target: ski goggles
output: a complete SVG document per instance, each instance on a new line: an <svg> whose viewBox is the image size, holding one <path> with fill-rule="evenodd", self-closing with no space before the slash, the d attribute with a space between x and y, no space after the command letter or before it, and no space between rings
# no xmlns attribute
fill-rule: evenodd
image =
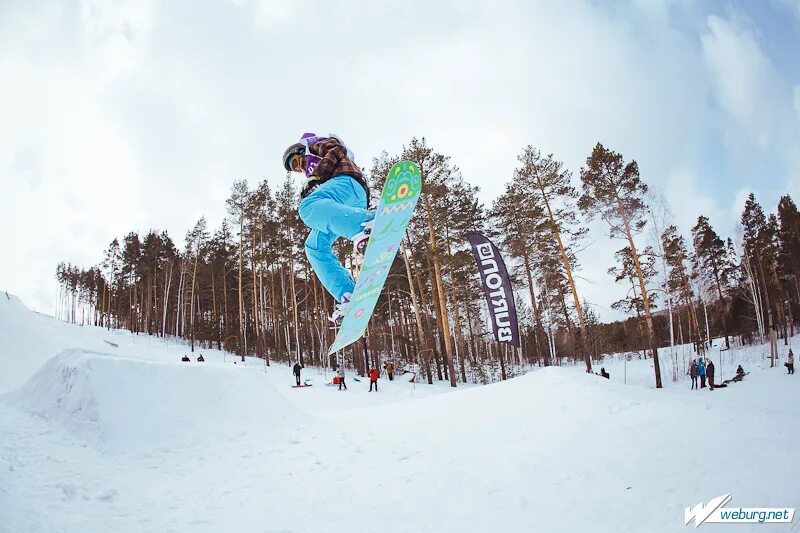
<svg viewBox="0 0 800 533"><path fill-rule="evenodd" d="M289 166L291 171L298 172L303 172L302 163L302 158L299 154L295 154L290 158L289 162Z"/></svg>

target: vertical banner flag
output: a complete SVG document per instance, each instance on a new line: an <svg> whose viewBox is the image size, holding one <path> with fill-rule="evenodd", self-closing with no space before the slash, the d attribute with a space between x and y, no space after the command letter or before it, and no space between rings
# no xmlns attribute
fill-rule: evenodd
<svg viewBox="0 0 800 533"><path fill-rule="evenodd" d="M517 318L514 297L507 270L499 251L493 243L486 237L480 234L472 233L467 236L472 248L480 274L490 314L493 333L497 341L511 344L519 348L520 342Z"/></svg>

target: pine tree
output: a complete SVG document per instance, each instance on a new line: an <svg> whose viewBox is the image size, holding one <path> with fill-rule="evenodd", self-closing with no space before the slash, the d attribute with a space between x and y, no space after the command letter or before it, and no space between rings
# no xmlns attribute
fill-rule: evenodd
<svg viewBox="0 0 800 533"><path fill-rule="evenodd" d="M520 183L521 179L519 173L515 173L514 179L505 185L505 190L493 203L489 215L495 223L494 237L498 238L503 247L511 256L521 260L528 287L534 323L533 329L535 357L543 359L545 367L551 364L550 349L542 349L546 336L539 302L536 292L534 269L534 259L538 254L538 243L547 239L547 228L545 222L545 209L538 197L526 195L525 184Z"/></svg>
<svg viewBox="0 0 800 533"><path fill-rule="evenodd" d="M696 267L702 279L716 289L722 320L722 324L726 347L730 348L727 324L728 304L728 294L730 290L729 269L729 260L725 243L712 228L707 217L701 215L692 229L693 244L695 249Z"/></svg>
<svg viewBox="0 0 800 533"><path fill-rule="evenodd" d="M209 237L207 230L207 223L205 217L201 217L190 232L186 234L186 250L185 254L188 260L193 264L191 281L190 296L190 321L191 351L194 352L195 338L195 291L198 267L203 253L205 244Z"/></svg>
<svg viewBox="0 0 800 533"><path fill-rule="evenodd" d="M662 235L662 246L669 271L667 275L667 282L671 291L681 296L687 316L687 322L689 326L689 334L695 347L696 353L704 353L706 345L699 324L694 298L694 292L691 285L691 277L687 265L690 258L684 238L678 232L676 226L669 226Z"/></svg>
<svg viewBox="0 0 800 533"><path fill-rule="evenodd" d="M246 180L239 180L234 182L232 189L231 195L226 201L228 208L228 212L233 218L235 223L238 228L239 239L238 250L238 298L239 320L239 343L241 358L243 362L246 350L245 343L244 294L243 288L244 266L244 236L249 192Z"/></svg>
<svg viewBox="0 0 800 533"><path fill-rule="evenodd" d="M127 308L131 310L128 316L129 326L133 332L138 334L141 331L140 326L140 312L141 310L138 299L140 274L139 269L141 261L141 245L138 233L132 232L125 237L122 254L122 263L121 270L128 289L128 295Z"/></svg>
<svg viewBox="0 0 800 533"><path fill-rule="evenodd" d="M447 301L444 285L442 262L443 249L437 236L436 228L449 206L448 187L458 174L458 170L452 167L448 158L427 146L424 138L419 140L415 138L404 148L401 159L414 161L419 165L423 183L421 216L424 216L424 223L427 227L429 256L432 263L432 292L436 294L433 300L442 340L444 346L443 353L445 360L445 374L453 388L457 386L454 369Z"/></svg>
<svg viewBox="0 0 800 533"><path fill-rule="evenodd" d="M639 340L647 342L646 326L644 301L638 281L638 275L630 246L626 246L614 253L619 265L608 268L608 273L613 276L616 282L622 282L630 286L625 297L616 301L611 304L612 309L626 313L636 315L636 323L639 334ZM655 265L655 255L648 247L640 257L640 272L644 277L646 286L656 274ZM655 292L650 292L648 296L650 302L655 302ZM651 309L656 308L653 304Z"/></svg>
<svg viewBox="0 0 800 533"><path fill-rule="evenodd" d="M625 164L621 155L605 148L598 142L591 155L587 158L586 167L581 170L583 193L579 201L579 207L591 219L599 216L609 225L612 238L621 236L627 239L638 280L647 326L649 342L653 356L656 388L662 387L655 330L650 310L651 304L634 239L634 234L641 232L647 222L643 218L646 207L643 197L647 190L646 184L642 182L639 173L638 164L634 161Z"/></svg>
<svg viewBox="0 0 800 533"><path fill-rule="evenodd" d="M563 163L555 160L551 154L544 158L539 151L529 145L518 159L523 166L516 170L515 182L524 187L525 192L530 191L534 197L538 196L545 208L546 224L558 248L565 278L568 284L574 306L578 319L587 372L591 372L592 365L583 312L572 272L576 264L576 260L565 243L562 234L577 240L586 232L578 227L574 202L579 196L571 184L571 174L563 168Z"/></svg>
<svg viewBox="0 0 800 533"><path fill-rule="evenodd" d="M107 326L110 330L112 326L112 315L118 316L120 312L119 308L114 306L115 301L113 297L118 291L121 268L122 258L118 239L114 238L109 247L104 253L104 259L102 264L105 271L105 275L108 280L109 286L108 292L107 321Z"/></svg>
<svg viewBox="0 0 800 533"><path fill-rule="evenodd" d="M789 336L794 336L794 325L799 316L798 309L800 305L800 214L790 195L784 195L779 201L777 215L779 222L778 240L779 246L778 267L785 286L786 300L788 304L788 310L790 317L791 332Z"/></svg>
<svg viewBox="0 0 800 533"><path fill-rule="evenodd" d="M746 201L741 220L743 231L743 259L750 265L748 269L757 291L759 303L755 303L767 313L767 323L763 325L769 329L761 332L764 336L774 330L773 313L766 275L764 249L770 245L766 242L767 222L762 207L757 202L752 192Z"/></svg>

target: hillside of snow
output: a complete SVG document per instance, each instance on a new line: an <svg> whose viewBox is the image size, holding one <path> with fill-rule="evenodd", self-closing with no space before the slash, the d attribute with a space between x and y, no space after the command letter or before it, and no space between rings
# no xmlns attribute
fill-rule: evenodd
<svg viewBox="0 0 800 533"><path fill-rule="evenodd" d="M750 375L725 389L690 391L688 381L671 382L664 362L665 390L652 390L651 361L611 359L604 363L613 376L608 380L582 372L580 367L548 368L497 384L453 390L445 383L433 386L381 379L379 393L368 393L368 383L349 373L347 392L325 385L331 378L323 369L305 369L303 375L313 386L294 390L290 367L249 358L245 362L215 350L198 350L190 363L179 362L188 346L126 332L74 326L29 311L15 297L0 295L0 509L0 532L281 531L684 531L684 508L730 492L735 506L797 506L800 472L794 442L800 442L800 381L780 367L768 369L760 347L727 352L731 365L742 359ZM707 525L703 528L749 530L749 525ZM792 530L792 524L764 526L775 531ZM193 360L202 351L206 363Z"/></svg>

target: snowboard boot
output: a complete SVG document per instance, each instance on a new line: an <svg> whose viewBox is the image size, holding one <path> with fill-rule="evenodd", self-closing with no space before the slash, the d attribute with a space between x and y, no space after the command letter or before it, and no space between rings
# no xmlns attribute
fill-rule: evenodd
<svg viewBox="0 0 800 533"><path fill-rule="evenodd" d="M350 303L350 299L352 298L352 293L347 292L342 297L342 302L335 304L333 311L329 319L332 322L338 326L346 313Z"/></svg>
<svg viewBox="0 0 800 533"><path fill-rule="evenodd" d="M352 240L354 250L358 255L363 255L371 236L371 233L375 223L375 218L362 223L361 226L363 227L362 231L355 235Z"/></svg>

